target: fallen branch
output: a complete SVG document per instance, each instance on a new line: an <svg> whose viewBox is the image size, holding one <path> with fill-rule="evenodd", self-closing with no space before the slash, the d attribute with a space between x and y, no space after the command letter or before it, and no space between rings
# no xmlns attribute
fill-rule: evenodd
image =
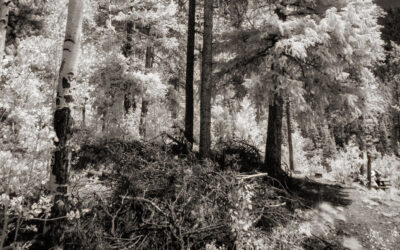
<svg viewBox="0 0 400 250"><path fill-rule="evenodd" d="M248 175L238 175L238 178L243 179L241 180L249 179L253 178L262 177L268 176L268 173L256 173L258 174Z"/></svg>

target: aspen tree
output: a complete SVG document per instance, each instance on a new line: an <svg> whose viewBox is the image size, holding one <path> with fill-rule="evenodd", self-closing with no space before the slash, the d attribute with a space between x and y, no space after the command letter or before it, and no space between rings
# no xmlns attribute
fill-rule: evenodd
<svg viewBox="0 0 400 250"><path fill-rule="evenodd" d="M64 43L63 48L62 57L57 88L56 107L54 115L54 127L57 137L57 141L55 142L56 148L53 159L50 182L52 191L55 192L53 209L52 214L53 217L61 217L66 215L67 209L67 199L69 168L69 156L68 141L72 133L72 123L71 110L70 106L73 101L70 89L75 80L76 72L78 61L83 13L83 0L70 0L68 8L68 16ZM51 233L55 241L59 241L63 231L62 227L63 223L61 219L53 223Z"/></svg>

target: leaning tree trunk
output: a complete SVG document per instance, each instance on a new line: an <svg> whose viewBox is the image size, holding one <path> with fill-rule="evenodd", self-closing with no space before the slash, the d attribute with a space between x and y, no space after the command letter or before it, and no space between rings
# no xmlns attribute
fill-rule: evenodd
<svg viewBox="0 0 400 250"><path fill-rule="evenodd" d="M70 89L75 80L76 71L78 60L83 12L83 0L70 0L68 8L68 16L64 43L63 47L62 60L59 73L59 78L57 87L56 108L54 115L54 128L58 139L55 143L56 148L53 159L50 182L50 186L54 193L54 205L52 211L52 217L56 218L65 216L67 212L67 205L68 201L67 197L69 169L69 154L68 141L72 133L72 119L70 106L73 100ZM51 232L53 244L57 245L60 244L60 240L63 233L64 220L55 220L52 224Z"/></svg>
<svg viewBox="0 0 400 250"><path fill-rule="evenodd" d="M201 84L200 109L200 156L204 158L209 156L211 143L211 105L212 73L212 43L213 13L213 0L204 0L204 21L203 42L202 61Z"/></svg>
<svg viewBox="0 0 400 250"><path fill-rule="evenodd" d="M144 95L143 94L142 101L141 112L139 128L139 134L143 137L141 138L146 138L146 122L145 120L148 112L148 108L149 102L146 96ZM153 66L153 48L151 47L147 47L146 50L145 67L148 68L152 68Z"/></svg>
<svg viewBox="0 0 400 250"><path fill-rule="evenodd" d="M283 102L282 98L279 94L275 94L273 103L269 105L268 123L266 148L265 155L264 169L270 176L279 180L282 180L285 174L281 167L281 157L282 135L282 126L283 106Z"/></svg>
<svg viewBox="0 0 400 250"><path fill-rule="evenodd" d="M291 118L290 105L290 101L288 98L286 105L286 118L287 124L288 140L289 158L289 166L291 171L294 171L294 165L293 146L292 137Z"/></svg>
<svg viewBox="0 0 400 250"><path fill-rule="evenodd" d="M188 28L187 53L186 76L186 98L185 121L185 135L190 144L193 144L193 130L194 110L193 89L194 67L194 57L195 35L195 16L196 0L189 0Z"/></svg>
<svg viewBox="0 0 400 250"><path fill-rule="evenodd" d="M8 24L9 8L9 4L12 2L9 0L0 0L0 58L2 58L4 54L5 50L6 38Z"/></svg>

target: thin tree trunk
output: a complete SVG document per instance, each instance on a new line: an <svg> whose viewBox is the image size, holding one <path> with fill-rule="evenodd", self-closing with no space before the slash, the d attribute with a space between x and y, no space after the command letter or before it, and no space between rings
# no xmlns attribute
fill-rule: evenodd
<svg viewBox="0 0 400 250"><path fill-rule="evenodd" d="M269 107L267 137L265 156L264 169L270 176L275 178L281 181L285 175L285 174L281 167L281 157L282 135L282 126L283 106L283 102L282 97L275 93L273 103L269 105Z"/></svg>
<svg viewBox="0 0 400 250"><path fill-rule="evenodd" d="M291 171L294 171L294 161L293 152L292 133L291 123L290 104L290 100L288 99L286 103L286 115L287 125L288 139L289 157L289 166Z"/></svg>
<svg viewBox="0 0 400 250"><path fill-rule="evenodd" d="M52 171L50 180L51 188L55 192L54 201L54 205L52 209L52 217L55 218L65 216L67 212L67 205L68 201L67 197L69 172L68 171L70 163L69 160L69 154L68 141L72 133L72 121L70 105L73 101L70 90L71 86L75 82L75 78L79 52L83 11L83 0L70 0L68 8L68 16L61 64L57 89L56 108L54 115L54 128L58 139L55 143L56 147L52 164ZM64 220L56 220L52 225L51 234L54 245L59 245L65 222Z"/></svg>
<svg viewBox="0 0 400 250"><path fill-rule="evenodd" d="M196 0L189 0L188 28L187 53L186 76L186 98L185 121L185 135L190 144L193 144L193 130L194 110L193 89L194 67L194 57L195 35L195 16ZM192 147L192 145L189 146Z"/></svg>
<svg viewBox="0 0 400 250"><path fill-rule="evenodd" d="M139 130L139 134L143 137L141 138L146 138L146 122L145 120L148 112L148 108L149 102L145 96L143 96L142 99L141 114L140 119ZM148 68L152 68L153 66L153 48L151 47L147 47L146 50L145 67Z"/></svg>
<svg viewBox="0 0 400 250"><path fill-rule="evenodd" d="M0 0L0 58L3 58L4 52L5 52L6 38L8 24L9 8L9 4L12 2L9 0Z"/></svg>
<svg viewBox="0 0 400 250"><path fill-rule="evenodd" d="M372 161L369 151L367 154L367 185L370 190L371 188L372 183L371 172L372 172L371 169L371 161Z"/></svg>
<svg viewBox="0 0 400 250"><path fill-rule="evenodd" d="M132 40L133 28L134 24L133 21L128 21L126 25L126 30L127 34L126 39L126 43L123 50L124 56L128 58L132 55L132 50L133 52L132 45ZM136 106L132 104L135 102L130 91L129 86L125 86L124 100L124 104L125 114L128 114L131 107Z"/></svg>
<svg viewBox="0 0 400 250"><path fill-rule="evenodd" d="M400 127L400 116L399 111L395 110L394 111L393 120L392 139L392 149L394 153L396 156L400 156L399 151L399 147ZM397 82L396 80L395 91L395 105L399 105L400 104L399 99L399 87Z"/></svg>
<svg viewBox="0 0 400 250"><path fill-rule="evenodd" d="M81 128L83 128L83 130L86 126L86 105L84 104L82 108L82 121Z"/></svg>
<svg viewBox="0 0 400 250"><path fill-rule="evenodd" d="M213 0L204 0L204 21L203 42L202 61L201 84L200 111L200 156L204 158L208 157L210 153L211 141L211 106L212 74L212 40L213 36L212 32L213 26Z"/></svg>

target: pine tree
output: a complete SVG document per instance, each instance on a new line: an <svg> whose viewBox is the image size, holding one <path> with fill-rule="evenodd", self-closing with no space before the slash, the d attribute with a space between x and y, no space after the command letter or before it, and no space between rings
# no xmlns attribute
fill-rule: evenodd
<svg viewBox="0 0 400 250"><path fill-rule="evenodd" d="M202 60L201 83L200 110L200 154L202 158L208 157L210 152L211 142L211 105L212 83L212 63L213 56L212 52L213 28L213 0L205 0L204 5L204 24L203 43Z"/></svg>
<svg viewBox="0 0 400 250"><path fill-rule="evenodd" d="M194 58L195 36L195 24L196 4L196 0L189 0L188 28L187 48L186 71L186 89L185 87L186 95L185 122L185 135L190 144L193 144L193 131L194 109L193 89L194 67Z"/></svg>

